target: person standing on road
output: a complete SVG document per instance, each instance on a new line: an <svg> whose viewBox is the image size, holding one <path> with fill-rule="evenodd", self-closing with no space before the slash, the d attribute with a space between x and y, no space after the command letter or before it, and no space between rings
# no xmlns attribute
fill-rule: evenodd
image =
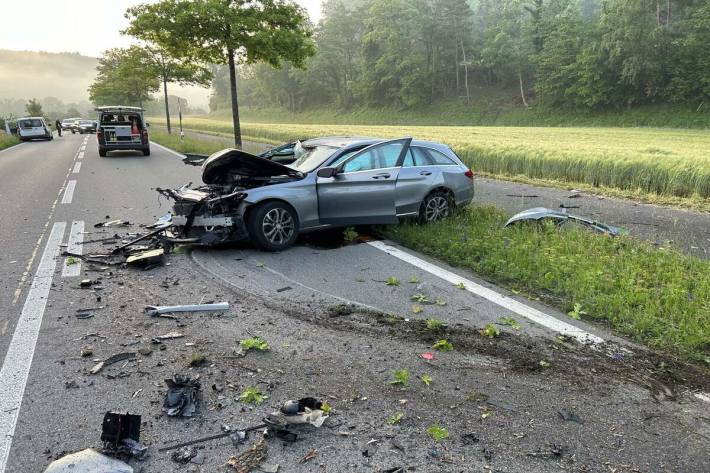
<svg viewBox="0 0 710 473"><path fill-rule="evenodd" d="M57 129L58 136L61 137L62 135L62 130L61 123L59 119L57 119L55 123L55 125Z"/></svg>

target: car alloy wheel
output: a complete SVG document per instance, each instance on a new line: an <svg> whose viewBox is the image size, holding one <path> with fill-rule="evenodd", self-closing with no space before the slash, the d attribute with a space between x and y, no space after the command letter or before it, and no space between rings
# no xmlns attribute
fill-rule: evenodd
<svg viewBox="0 0 710 473"><path fill-rule="evenodd" d="M432 222L448 217L450 210L450 206L447 197L441 194L435 194L427 199L425 203L425 218L426 222Z"/></svg>
<svg viewBox="0 0 710 473"><path fill-rule="evenodd" d="M269 210L265 215L262 222L262 231L265 238L272 244L280 246L291 239L295 231L295 222L289 212L282 208L276 208Z"/></svg>

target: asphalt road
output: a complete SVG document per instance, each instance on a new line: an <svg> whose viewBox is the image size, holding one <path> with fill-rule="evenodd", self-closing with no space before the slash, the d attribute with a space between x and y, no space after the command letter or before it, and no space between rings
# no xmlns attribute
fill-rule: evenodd
<svg viewBox="0 0 710 473"><path fill-rule="evenodd" d="M183 251L170 255L167 265L147 271L70 264L58 254L61 244L88 254L108 251L103 242L79 243L119 235L126 238L170 209L153 189L199 181L199 169L183 165L175 155L154 145L150 158L131 153L99 158L94 136L69 135L51 142L27 143L0 153L1 240L3 244L0 337L0 472L41 472L53 458L89 447L100 448L101 419L108 409L142 414L141 440L149 446L149 457L142 462L130 460L136 471L223 471L226 459L249 448L223 439L200 445L196 461L183 467L156 449L164 444L219 433L222 423L238 428L253 425L287 399L311 395L328 399L334 413L322 428L300 428L300 440L292 445L269 439L267 461L286 472L394 471L399 467L425 471L655 471L700 472L710 471L710 402L701 395L710 383L705 373L660 358L610 334L605 328L575 321L541 304L518 297L468 274L385 242L371 241L345 246L331 235L303 239L291 250L276 254L259 253L247 244L218 249ZM202 386L195 418L168 418L161 409L166 389L163 380L180 371L200 376ZM228 300L229 312L181 315L175 319L152 318L143 312L144 305L197 303ZM255 335L263 336L271 345L268 352L240 354L238 340ZM269 397L262 406L248 406L237 399L246 386L256 386ZM131 357L92 375L89 370L99 361L126 351ZM436 444L425 431L434 424L447 429L450 438ZM393 370L408 369L412 377L404 386L391 384ZM455 345L451 353L431 350L432 343L444 337ZM94 223L127 218L129 227L94 228ZM491 322L503 333L495 339L482 336L478 331ZM149 340L175 330L184 336L155 345ZM78 287L81 278L101 279L92 290ZM422 321L435 316L445 326L428 330ZM77 309L95 308L90 319L77 318ZM202 366L189 366L196 353L207 357ZM501 322L510 316L520 323L518 330ZM401 281L397 287L384 283L392 275ZM421 359L424 352L434 352L434 360ZM398 412L403 419L387 423Z"/></svg>

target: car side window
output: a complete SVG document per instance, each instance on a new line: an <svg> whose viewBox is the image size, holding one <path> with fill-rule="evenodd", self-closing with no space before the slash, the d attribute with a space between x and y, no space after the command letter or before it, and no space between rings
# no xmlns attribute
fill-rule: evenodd
<svg viewBox="0 0 710 473"><path fill-rule="evenodd" d="M375 154L372 149L356 157L344 165L343 170L345 172L353 172L377 169L377 163Z"/></svg>
<svg viewBox="0 0 710 473"><path fill-rule="evenodd" d="M346 152L334 160L329 166L331 167L335 167L349 158L355 154L360 151L360 149L357 149Z"/></svg>
<svg viewBox="0 0 710 473"><path fill-rule="evenodd" d="M412 146L411 150L413 154L415 166L427 166L432 165L433 161L429 156L426 150L420 147Z"/></svg>
<svg viewBox="0 0 710 473"><path fill-rule="evenodd" d="M402 143L391 143L378 148L379 154L379 168L386 168L395 167L400 154L402 150Z"/></svg>
<svg viewBox="0 0 710 473"><path fill-rule="evenodd" d="M456 163L450 158L443 153L436 150L430 149L426 149L428 153L435 165L455 165Z"/></svg>
<svg viewBox="0 0 710 473"><path fill-rule="evenodd" d="M412 152L412 148L410 146L410 148L405 156L405 158L403 162L403 167L413 167L415 166L414 159Z"/></svg>

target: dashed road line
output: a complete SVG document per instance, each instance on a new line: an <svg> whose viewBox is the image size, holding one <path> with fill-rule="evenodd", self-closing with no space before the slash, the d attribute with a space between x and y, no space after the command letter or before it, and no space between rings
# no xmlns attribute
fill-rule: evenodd
<svg viewBox="0 0 710 473"><path fill-rule="evenodd" d="M467 291L490 301L527 319L560 334L573 337L584 343L603 343L604 339L581 329L571 324L567 323L516 300L485 287L470 280L399 249L380 241L374 241L367 244L408 263L453 284L463 283Z"/></svg>
<svg viewBox="0 0 710 473"><path fill-rule="evenodd" d="M70 230L67 248L68 252L81 255L83 251L83 240L85 224L84 221L73 221ZM62 271L62 277L76 277L80 275L81 269L81 262L75 258L72 264L68 264L69 258L65 258L64 261Z"/></svg>
<svg viewBox="0 0 710 473"><path fill-rule="evenodd" d="M38 266L0 371L0 473L5 472L15 430L31 365L57 262L56 260L66 227L66 222L56 222L53 226Z"/></svg>
<svg viewBox="0 0 710 473"><path fill-rule="evenodd" d="M64 195L61 202L63 204L70 204L72 203L73 195L76 185L77 181L75 180L69 180L67 183L65 190Z"/></svg>
<svg viewBox="0 0 710 473"><path fill-rule="evenodd" d="M76 162L73 169L72 173L76 174L80 172L82 162Z"/></svg>
<svg viewBox="0 0 710 473"><path fill-rule="evenodd" d="M82 151L78 153L77 159L83 159L85 154L85 153L86 152Z"/></svg>

